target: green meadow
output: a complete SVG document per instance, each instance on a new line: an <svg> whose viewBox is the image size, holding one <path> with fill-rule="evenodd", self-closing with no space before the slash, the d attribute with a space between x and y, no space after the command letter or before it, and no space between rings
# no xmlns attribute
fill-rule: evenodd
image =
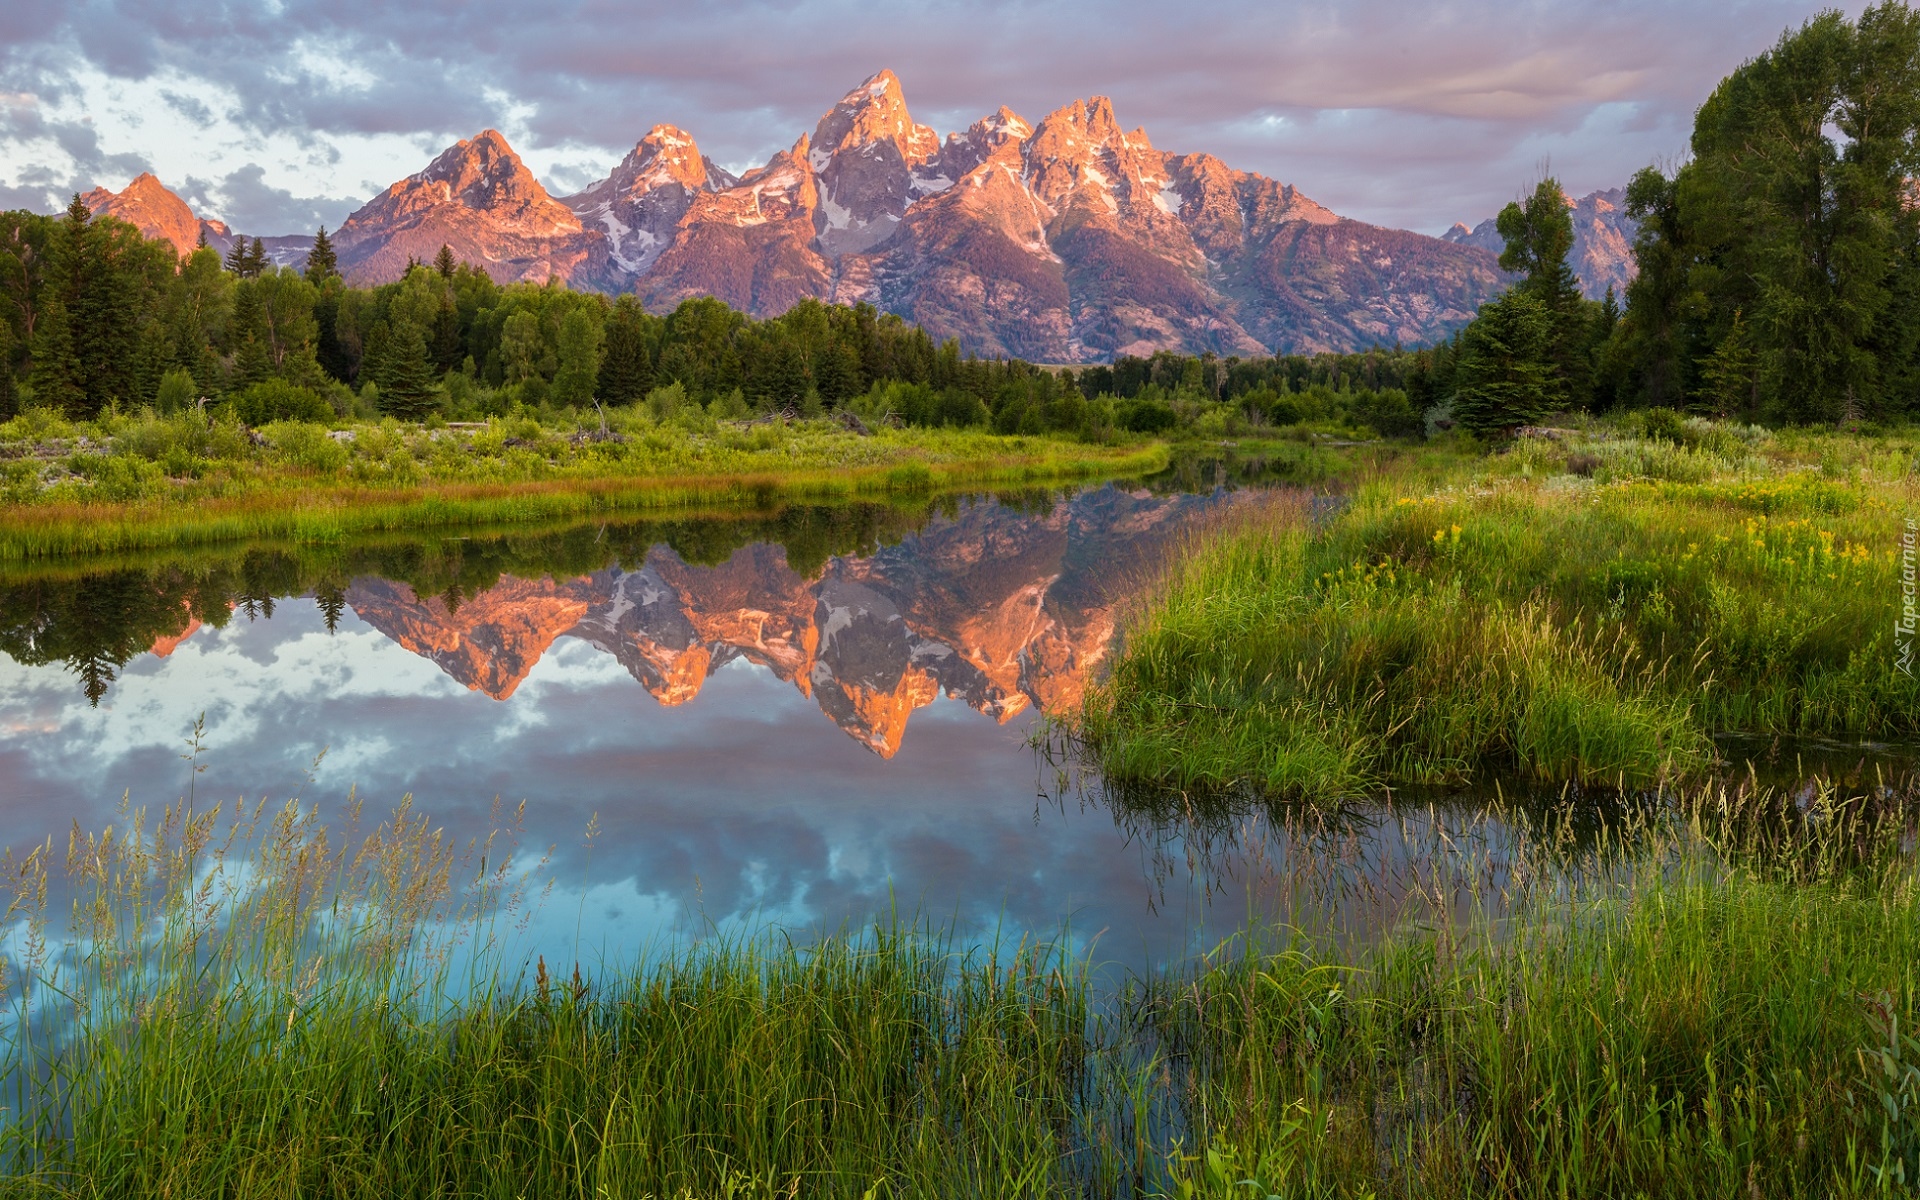
<svg viewBox="0 0 1920 1200"><path fill-rule="evenodd" d="M1885 741L1920 735L1920 683L1902 666L1895 622L1901 603L1904 523L1920 514L1920 472L1913 437L1781 431L1655 414L1543 430L1488 456L1425 447L1356 478L1343 508L1317 519L1296 499L1279 498L1195 536L1129 619L1124 650L1069 732L1109 779L1202 793L1235 791L1314 800L1379 794L1398 785L1463 784L1488 771L1628 789L1703 778L1716 767L1715 735L1736 734Z"/></svg>

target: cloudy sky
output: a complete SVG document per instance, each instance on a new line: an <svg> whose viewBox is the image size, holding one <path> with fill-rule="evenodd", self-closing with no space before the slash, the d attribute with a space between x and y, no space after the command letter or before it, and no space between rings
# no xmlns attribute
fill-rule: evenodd
<svg viewBox="0 0 1920 1200"><path fill-rule="evenodd" d="M1201 150L1292 183L1337 212L1430 233L1490 215L1547 164L1575 194L1622 183L1635 168L1683 153L1693 110L1721 76L1816 10L1810 0L1683 4L1664 0L1222 0L1209 4L1033 0L857 4L844 0L710 0L703 4L578 0L347 4L332 0L77 0L0 3L0 206L50 209L97 182L116 189L150 169L203 213L265 235L332 224L455 139L499 127L550 189L565 195L601 176L655 122L682 125L715 160L735 169L757 164L811 127L841 94L883 66L899 73L915 116L946 134L1005 103L1032 121L1080 96L1109 94L1123 123L1143 125L1161 149Z"/></svg>

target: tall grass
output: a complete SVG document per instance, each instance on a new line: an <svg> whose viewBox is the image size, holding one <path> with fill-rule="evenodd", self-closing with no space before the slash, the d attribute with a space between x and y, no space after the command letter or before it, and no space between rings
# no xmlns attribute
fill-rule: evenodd
<svg viewBox="0 0 1920 1200"><path fill-rule="evenodd" d="M1920 1044L1911 1035L1920 1004L1920 873L1915 864L1913 814L1824 790L1802 805L1763 793L1711 790L1602 836L1577 854L1554 854L1555 830L1510 862L1490 853L1448 855L1414 872L1418 920L1402 924L1383 941L1359 946L1297 932L1278 943L1254 936L1226 948L1193 975L1141 987L1132 998L1139 1024L1155 1033L1170 1070L1193 1080L1178 1100L1190 1125L1204 1131L1177 1173L1188 1190L1226 1196L1243 1179L1279 1195L1778 1197L1912 1194L1920 1176Z"/></svg>
<svg viewBox="0 0 1920 1200"><path fill-rule="evenodd" d="M1402 917L1379 942L1259 925L1209 959L1102 994L1088 963L1027 943L1004 954L960 952L927 931L891 927L804 944L777 938L698 947L631 969L523 966L504 949L540 878L501 841L458 845L406 806L362 837L322 827L308 807L171 811L14 858L5 1154L11 1194L90 1196L1171 1196L1898 1195L1919 1167L1920 887L1911 791L1877 786L1859 794L1696 791L1580 841L1556 824L1531 831L1509 857L1456 845L1412 860L1394 883Z"/></svg>
<svg viewBox="0 0 1920 1200"><path fill-rule="evenodd" d="M1900 513L1920 511L1920 490L1901 462L1813 476L1788 460L1767 471L1685 483L1622 477L1606 483L1530 470L1543 451L1532 448L1429 486L1388 472L1360 489L1347 511L1318 524L1287 503L1202 536L1172 563L1160 588L1140 607L1109 681L1091 695L1078 734L1108 776L1201 791L1245 787L1280 796L1341 797L1396 784L1452 783L1494 766L1545 779L1634 785L1697 774L1713 760L1711 734L1732 732L1889 738L1920 734L1920 682L1899 671L1892 641Z"/></svg>

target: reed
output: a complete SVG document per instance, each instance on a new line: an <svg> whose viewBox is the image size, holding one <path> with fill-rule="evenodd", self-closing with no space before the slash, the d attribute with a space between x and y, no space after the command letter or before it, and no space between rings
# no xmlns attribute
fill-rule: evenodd
<svg viewBox="0 0 1920 1200"><path fill-rule="evenodd" d="M81 1196L1488 1196L1902 1196L1920 1167L1920 891L1913 788L1878 784L1848 792L1825 784L1797 796L1724 786L1657 798L1585 833L1560 818L1522 830L1500 848L1439 836L1420 812L1397 815L1399 868L1357 870L1395 914L1378 940L1258 923L1209 958L1102 993L1090 964L1039 944L969 954L924 928L892 926L807 943L779 936L698 946L630 968L524 965L505 951L542 875L514 855L513 819L492 841L457 844L406 805L361 835L357 808L330 830L304 805L172 809L11 859L13 944L1 1192Z"/></svg>
<svg viewBox="0 0 1920 1200"><path fill-rule="evenodd" d="M1712 788L1589 836L1576 852L1559 818L1518 855L1456 847L1393 874L1404 916L1382 940L1358 945L1300 931L1254 931L1187 976L1144 985L1131 997L1140 1026L1153 1030L1171 1071L1192 1079L1177 1101L1189 1127L1204 1131L1175 1165L1177 1192L1226 1196L1248 1179L1254 1195L1767 1197L1913 1195L1920 1174L1920 890L1912 793L1893 807L1824 787L1796 802L1755 790Z"/></svg>

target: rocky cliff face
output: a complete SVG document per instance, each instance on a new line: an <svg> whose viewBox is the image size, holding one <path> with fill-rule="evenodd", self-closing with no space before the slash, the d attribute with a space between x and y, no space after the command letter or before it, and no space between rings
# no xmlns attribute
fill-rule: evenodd
<svg viewBox="0 0 1920 1200"><path fill-rule="evenodd" d="M560 202L579 215L587 228L601 230L609 244L609 255L618 269L636 276L644 275L663 251L676 237L679 221L701 194L730 188L739 181L701 155L693 138L673 125L656 125L627 155L608 178Z"/></svg>
<svg viewBox="0 0 1920 1200"><path fill-rule="evenodd" d="M845 95L787 150L737 178L713 165L684 130L657 124L603 181L561 201L549 196L496 131L459 143L352 215L334 237L343 271L359 283L397 279L410 259L429 261L444 243L501 281L563 279L574 287L637 293L656 310L705 294L762 317L780 314L801 298L874 303L980 355L1014 355L1045 362L1094 361L1163 349L1248 355L1429 341L1452 332L1506 284L1484 237L1472 230L1442 240L1343 219L1281 182L1231 168L1208 154L1172 154L1155 147L1144 129L1125 130L1106 97L1078 100L1032 124L1005 107L944 140L912 118L899 79L884 70ZM305 237L272 248L276 262L304 256Z"/></svg>
<svg viewBox="0 0 1920 1200"><path fill-rule="evenodd" d="M1624 304L1626 288L1638 272L1632 246L1639 226L1625 213L1625 188L1596 191L1576 200L1568 198L1575 241L1569 257L1585 298L1599 301L1610 287L1619 301ZM1442 237L1448 242L1485 249L1497 256L1504 248L1504 239L1498 234L1495 219L1489 218L1470 230L1464 223L1458 223Z"/></svg>
<svg viewBox="0 0 1920 1200"><path fill-rule="evenodd" d="M110 216L136 226L147 238L169 241L182 256L191 254L200 241L203 228L223 235L227 232L224 224L200 221L186 203L150 173L142 173L117 194L98 186L80 197L93 214Z"/></svg>
<svg viewBox="0 0 1920 1200"><path fill-rule="evenodd" d="M911 714L944 693L1003 723L1032 706L1052 711L1077 704L1112 639L1118 593L1186 523L1216 502L1204 497L1157 497L1108 489L1079 497L1038 518L982 503L867 558L835 558L815 580L794 573L778 546L754 544L714 567L690 565L662 546L633 569L611 568L573 579L507 579L451 609L439 598L420 599L406 586L376 579L356 580L346 597L360 618L475 691L506 700L559 636L580 637L613 656L664 706L693 702L714 670L742 658L790 684L854 739L884 757L898 752Z"/></svg>
<svg viewBox="0 0 1920 1200"><path fill-rule="evenodd" d="M352 282L379 282L401 277L409 260L431 261L444 244L458 257L484 267L497 279L542 281L554 275L588 284L607 281L612 254L605 236L587 237L579 215L551 198L497 131L488 130L443 152L425 170L399 181L344 222L333 237L342 273Z"/></svg>

